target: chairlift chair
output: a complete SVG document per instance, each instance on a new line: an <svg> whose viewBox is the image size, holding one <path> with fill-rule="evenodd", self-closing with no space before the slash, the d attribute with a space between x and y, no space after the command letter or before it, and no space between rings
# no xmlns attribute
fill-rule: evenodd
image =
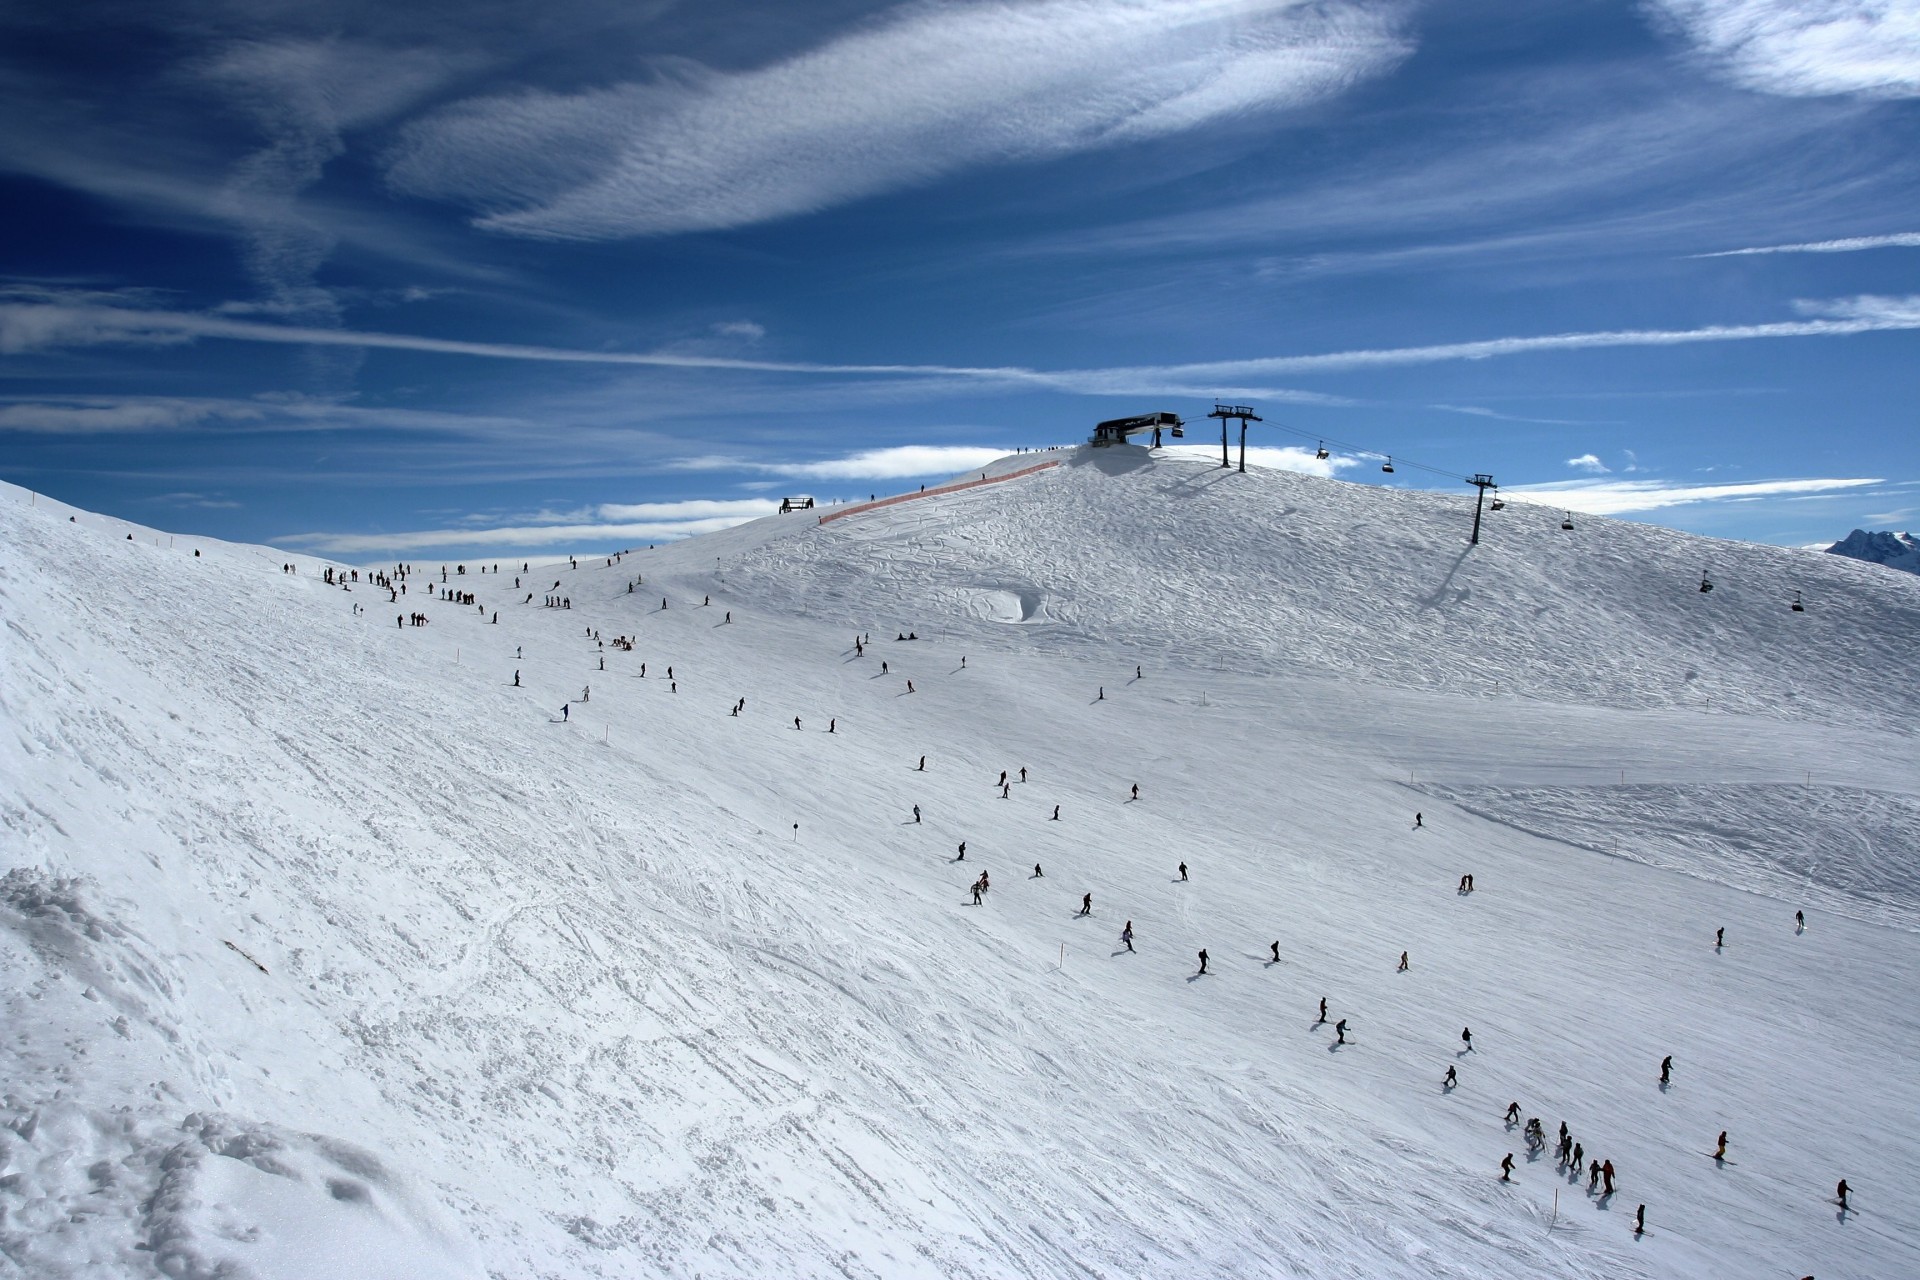
<svg viewBox="0 0 1920 1280"><path fill-rule="evenodd" d="M1565 515L1561 524L1562 530L1572 530L1574 527L1571 517L1570 510Z"/></svg>
<svg viewBox="0 0 1920 1280"><path fill-rule="evenodd" d="M1801 599L1801 593L1797 590L1795 594L1795 599L1791 604L1790 609L1794 612L1804 612L1805 609Z"/></svg>
<svg viewBox="0 0 1920 1280"><path fill-rule="evenodd" d="M1505 508L1506 504L1502 498L1496 496L1491 500L1490 509L1494 511L1500 511Z"/></svg>
<svg viewBox="0 0 1920 1280"><path fill-rule="evenodd" d="M1317 449L1315 456L1317 460L1327 460L1330 454L1323 441L1321 441Z"/></svg>
<svg viewBox="0 0 1920 1280"><path fill-rule="evenodd" d="M1383 473L1393 474L1395 469L1390 456L1388 456L1381 469Z"/></svg>
<svg viewBox="0 0 1920 1280"><path fill-rule="evenodd" d="M1708 593L1714 588L1706 571L1703 570L1699 588L1700 593Z"/></svg>

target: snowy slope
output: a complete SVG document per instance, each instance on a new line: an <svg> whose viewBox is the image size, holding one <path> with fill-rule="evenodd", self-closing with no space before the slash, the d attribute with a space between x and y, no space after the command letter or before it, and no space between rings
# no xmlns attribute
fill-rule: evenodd
<svg viewBox="0 0 1920 1280"><path fill-rule="evenodd" d="M820 524L796 514L622 559L458 577L489 611L409 596L323 587L310 560L166 536L0 493L0 818L3 822L0 1254L24 1275L975 1276L1885 1276L1920 1273L1912 1168L1920 893L1911 684L1879 655L1912 633L1915 591L1870 567L1587 519L1571 537L1526 508L1459 565L1459 501L1169 461L1109 470L1077 451L1056 471ZM1620 1194L1596 1200L1500 1122L1509 1100L1617 1164ZM1320 996L1351 1025L1345 1047L1313 1016ZM1855 1213L1828 1203L1838 1176L1857 1188ZM994 886L976 909L966 887L985 868ZM572 609L539 607L556 579Z"/></svg>

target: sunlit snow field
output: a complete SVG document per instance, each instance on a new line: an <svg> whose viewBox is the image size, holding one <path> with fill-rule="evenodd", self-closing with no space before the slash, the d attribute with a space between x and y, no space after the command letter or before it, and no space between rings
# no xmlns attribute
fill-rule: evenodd
<svg viewBox="0 0 1920 1280"><path fill-rule="evenodd" d="M158 533L0 489L0 1272L32 1276L1894 1277L1920 1274L1920 977L1920 680L1912 661L1920 578L1831 557L1510 505L1468 551L1471 500L1116 451L1061 450L1055 470L822 523L799 512L652 551L448 577L485 609L428 600L441 566L416 563L408 595L325 586L314 559ZM1558 1123L1618 1172L1610 1199L1555 1166ZM1502 1117L1512 1101L1549 1131L1538 1157Z"/></svg>

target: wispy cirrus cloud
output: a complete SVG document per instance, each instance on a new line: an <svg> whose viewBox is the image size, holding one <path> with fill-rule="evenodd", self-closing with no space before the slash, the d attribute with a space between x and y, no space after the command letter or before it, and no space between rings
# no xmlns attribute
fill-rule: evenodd
<svg viewBox="0 0 1920 1280"><path fill-rule="evenodd" d="M1856 297L1798 302L1799 320L1675 329L1608 330L1497 338L1406 347L1364 348L1316 354L1282 355L1168 365L1042 370L1019 366L837 363L738 358L671 351L631 352L597 351L262 323L220 315L45 302L0 303L0 355L80 345L169 343L198 338L413 351L495 359L792 374L951 378L1081 394L1249 394L1327 402L1315 393L1245 385L1243 379L1487 359L1532 353L1698 344L1920 329L1920 296L1860 295Z"/></svg>
<svg viewBox="0 0 1920 1280"><path fill-rule="evenodd" d="M328 399L299 396L268 396L250 399L135 395L0 398L0 432L74 436L208 430L271 432L326 430L355 427L473 435L518 434L534 428L532 421L497 415L473 415L444 411L357 405Z"/></svg>
<svg viewBox="0 0 1920 1280"><path fill-rule="evenodd" d="M388 532L341 533L309 532L282 535L273 541L304 547L319 553L347 556L374 553L401 553L437 549L455 550L492 548L581 547L625 548L644 543L673 540L732 527L777 509L776 503L762 502L756 515L715 516L701 519L592 522L485 527L458 527Z"/></svg>
<svg viewBox="0 0 1920 1280"><path fill-rule="evenodd" d="M1706 485L1676 483L1659 480L1583 480L1502 486L1502 492L1511 500L1567 509L1594 515L1623 515L1697 504L1737 502L1816 495L1830 495L1885 483L1879 478L1836 478L1828 479L1794 479Z"/></svg>
<svg viewBox="0 0 1920 1280"><path fill-rule="evenodd" d="M1920 248L1920 232L1834 239L1821 241L1750 247L1691 255L1700 259L1740 256L1784 254L1824 254L1857 252L1885 248Z"/></svg>
<svg viewBox="0 0 1920 1280"><path fill-rule="evenodd" d="M867 449L837 458L798 462L766 462L711 455L682 459L667 465L677 470L743 470L798 479L841 480L901 479L954 474L985 466L1009 452L1002 448L966 446L909 445Z"/></svg>
<svg viewBox="0 0 1920 1280"><path fill-rule="evenodd" d="M1888 98L1920 96L1920 5L1911 0L1661 0L1650 0L1649 9L1664 23L1678 30L1701 60L1738 85L1765 93L1796 97L1849 94Z"/></svg>
<svg viewBox="0 0 1920 1280"><path fill-rule="evenodd" d="M411 125L390 160L389 180L397 190L476 205L481 228L530 237L591 240L737 227L810 212L975 166L1047 158L1175 134L1210 123L1284 110L1327 96L1396 65L1411 49L1400 29L1401 5L1338 0L994 0L970 5L910 4L805 51L748 71L721 72L686 62L658 64L650 80L573 93L531 91L464 102Z"/></svg>

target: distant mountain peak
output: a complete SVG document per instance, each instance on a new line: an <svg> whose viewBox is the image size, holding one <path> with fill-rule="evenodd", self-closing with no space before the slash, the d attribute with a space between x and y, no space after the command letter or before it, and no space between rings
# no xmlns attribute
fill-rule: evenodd
<svg viewBox="0 0 1920 1280"><path fill-rule="evenodd" d="M1920 574L1920 539L1907 532L1871 531L1856 529L1844 538L1827 548L1828 552L1909 572Z"/></svg>

